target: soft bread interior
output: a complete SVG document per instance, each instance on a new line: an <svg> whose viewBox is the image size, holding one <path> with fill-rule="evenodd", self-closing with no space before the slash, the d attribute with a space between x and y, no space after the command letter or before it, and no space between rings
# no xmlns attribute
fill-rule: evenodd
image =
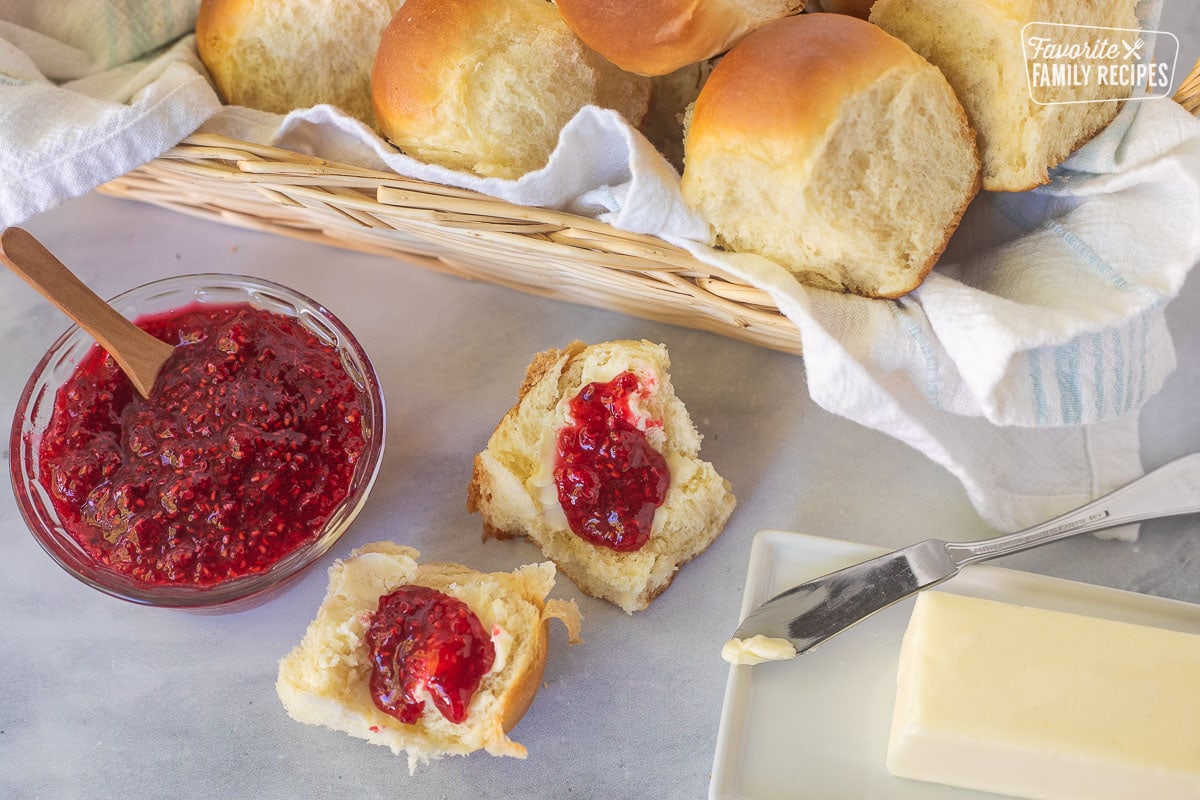
<svg viewBox="0 0 1200 800"><path fill-rule="evenodd" d="M781 264L811 285L869 296L895 297L912 290L932 267L976 188L977 164L973 141L954 97L938 72L931 67L924 69L895 68L840 103L836 122L798 159L790 148L766 138L751 140L709 132L703 142L689 142L684 196L711 222L722 243L733 250L759 253Z"/></svg>
<svg viewBox="0 0 1200 800"><path fill-rule="evenodd" d="M982 188L995 191L1023 191L1048 181L1048 169L1060 163L1077 147L1110 122L1119 109L1118 101L1102 102L1038 104L1031 95L1025 55L1022 46L1022 28L1032 22L1130 28L1137 28L1134 0L1083 0L1067 3L1045 1L1017 4L988 0L967 3L956 0L880 0L872 7L870 20L903 41L942 70L958 96L978 136L983 169ZM1118 98L1128 94L1126 90L1098 85L1050 92L1039 90L1039 101ZM1085 41L1090 34L1086 29L1058 28L1056 37L1064 44Z"/></svg>
<svg viewBox="0 0 1200 800"><path fill-rule="evenodd" d="M843 104L842 117L831 131L809 181L811 208L816 211L814 222L834 232L828 252L814 248L810 263L830 265L836 285L856 293L889 297L911 290L915 276L925 275L945 246L950 233L973 193L977 178L977 159L971 136L965 134L961 113L937 71L927 69L907 74L897 71ZM795 240L790 246L800 251L806 244ZM860 266L874 264L875 271L863 270Z"/></svg>
<svg viewBox="0 0 1200 800"><path fill-rule="evenodd" d="M524 566L511 573L479 573L459 565L436 563L417 565L417 551L388 543L375 543L359 549L331 567L328 593L299 645L281 661L276 690L290 717L306 724L322 725L408 754L410 768L444 755L464 754L483 749L494 755L525 757L526 749L505 734L521 718L539 687L546 656L546 622L551 615L563 618L574 640L580 619L574 605L544 600L554 583L554 566L550 563ZM376 708L368 686L372 669L365 634L381 596L406 583L430 587L463 601L478 617L485 631L490 632L497 654L493 670L484 677L470 704L465 722L452 724L428 701L418 721L408 725Z"/></svg>
<svg viewBox="0 0 1200 800"><path fill-rule="evenodd" d="M467 508L483 513L486 536L528 536L583 592L611 601L629 613L645 608L670 583L680 565L702 552L722 530L736 502L727 484L710 464L697 457L701 439L682 402L675 396L668 373L669 361L665 348L645 341L618 341L586 347L576 341L563 350L551 350L538 355L530 366L516 404L498 425L485 451L477 455ZM660 446L672 474L666 498L655 514L654 530L647 544L633 552L618 552L586 542L570 530L555 497L551 474L557 430L562 425L560 403L574 397L586 383L597 378L608 379L628 369L654 385L645 409L650 418L662 421Z"/></svg>
<svg viewBox="0 0 1200 800"><path fill-rule="evenodd" d="M204 0L197 21L197 50L227 103L281 113L322 103L332 104L368 124L375 124L370 99L370 69L382 32L403 0L228 0Z"/></svg>

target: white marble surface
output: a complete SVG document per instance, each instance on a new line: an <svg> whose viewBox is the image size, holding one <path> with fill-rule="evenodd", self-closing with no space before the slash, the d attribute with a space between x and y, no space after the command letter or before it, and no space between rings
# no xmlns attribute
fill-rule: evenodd
<svg viewBox="0 0 1200 800"><path fill-rule="evenodd" d="M527 762L477 755L442 761L409 777L402 758L340 734L290 722L272 691L277 660L297 642L322 597L326 578L320 567L263 606L234 614L208 615L143 609L102 596L77 583L42 554L25 529L9 492L0 493L0 798L24 798L358 797L700 798L706 795L726 671L718 650L736 622L752 535L761 528L784 528L884 546L899 546L930 535L976 539L989 533L952 477L902 444L824 413L805 396L803 360L706 334L554 302L422 271L404 264L226 227L93 194L28 222L28 226L103 295L166 275L215 270L256 274L288 284L324 302L352 327L376 362L390 404L387 455L371 501L330 557L372 540L392 539L416 546L429 558L460 561L483 569L506 569L539 557L526 543L480 542L480 522L463 508L472 457L510 403L531 354L574 338L647 337L669 345L676 387L706 437L703 454L732 482L740 504L726 531L647 611L631 617L560 582L554 595L580 600L586 644L568 649L561 629L554 629L544 689L513 735L530 749ZM1004 560L1007 566L1200 603L1200 517L1149 522L1134 545L1082 537ZM1195 273L1167 312L1181 357L1178 371L1145 409L1143 460L1148 468L1200 448L1195 398L1200 395L1200 277ZM53 309L13 276L0 273L2 365L0 372L0 419L10 420L19 393L37 358L66 325ZM1169 5L1162 24L1182 39L1181 66L1200 56L1199 3L1181 0Z"/></svg>

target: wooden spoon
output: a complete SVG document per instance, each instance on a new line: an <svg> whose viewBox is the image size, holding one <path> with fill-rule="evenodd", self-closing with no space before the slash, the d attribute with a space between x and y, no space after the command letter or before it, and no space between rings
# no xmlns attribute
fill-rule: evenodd
<svg viewBox="0 0 1200 800"><path fill-rule="evenodd" d="M13 226L0 233L0 260L92 336L113 357L142 397L148 397L161 367L174 351L173 346L156 338L139 328L104 301L84 284L30 233Z"/></svg>

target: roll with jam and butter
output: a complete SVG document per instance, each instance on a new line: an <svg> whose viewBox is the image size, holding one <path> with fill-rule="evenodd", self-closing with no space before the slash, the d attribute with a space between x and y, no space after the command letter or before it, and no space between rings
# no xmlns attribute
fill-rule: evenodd
<svg viewBox="0 0 1200 800"><path fill-rule="evenodd" d="M580 342L538 354L528 368L516 402L494 431L485 450L476 456L468 497L468 511L482 513L485 538L527 536L585 593L610 601L629 613L643 609L670 584L680 566L706 549L723 529L736 503L728 484L708 462L699 459L700 436L682 402L675 395L668 372L669 358L665 347L645 341L616 341L586 346Z"/></svg>
<svg viewBox="0 0 1200 800"><path fill-rule="evenodd" d="M418 551L382 541L364 546L331 567L327 594L301 641L280 663L276 690L290 717L305 724L322 725L408 754L410 768L445 755L466 754L482 749L493 755L525 758L526 749L506 735L529 708L540 686L548 649L548 619L557 617L566 625L571 642L577 642L581 618L574 602L545 599L554 585L555 566L549 562L523 566L510 573L482 573L454 563L417 563Z"/></svg>

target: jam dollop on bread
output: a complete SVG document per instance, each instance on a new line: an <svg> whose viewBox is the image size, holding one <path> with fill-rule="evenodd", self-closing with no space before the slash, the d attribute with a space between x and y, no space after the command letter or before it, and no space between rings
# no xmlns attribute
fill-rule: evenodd
<svg viewBox="0 0 1200 800"><path fill-rule="evenodd" d="M558 498L572 531L588 542L620 552L636 551L649 541L655 512L665 498L670 481L670 471L665 459L650 443L646 431L639 428L629 400L640 390L640 383L633 373L625 372L609 381L588 383L569 403L569 423L559 431L557 439L557 462L554 475Z"/></svg>
<svg viewBox="0 0 1200 800"><path fill-rule="evenodd" d="M424 710L426 693L440 713L450 722L461 723L466 719L468 704L495 661L495 647L476 616L465 603L434 589L420 586L402 586L381 597L366 635L373 667L370 682L371 695L376 707L405 723L414 723Z"/></svg>
<svg viewBox="0 0 1200 800"><path fill-rule="evenodd" d="M571 643L577 642L581 617L574 603L546 598L554 586L555 566L549 562L521 566L510 573L483 573L458 564L432 562L417 564L418 551L385 541L361 547L330 567L327 594L299 644L280 662L276 691L290 717L302 723L325 726L408 755L410 772L418 765L446 755L463 755L482 749L495 756L527 757L525 748L507 735L528 709L540 687L549 645L549 619L562 620Z"/></svg>
<svg viewBox="0 0 1200 800"><path fill-rule="evenodd" d="M670 382L667 348L647 341L612 341L589 346L579 342L538 354L529 365L515 404L497 425L484 451L477 454L466 505L483 516L484 538L527 537L586 593L612 602L628 612L643 609L670 584L680 566L703 551L720 534L736 503L727 481L698 456L701 438Z"/></svg>

